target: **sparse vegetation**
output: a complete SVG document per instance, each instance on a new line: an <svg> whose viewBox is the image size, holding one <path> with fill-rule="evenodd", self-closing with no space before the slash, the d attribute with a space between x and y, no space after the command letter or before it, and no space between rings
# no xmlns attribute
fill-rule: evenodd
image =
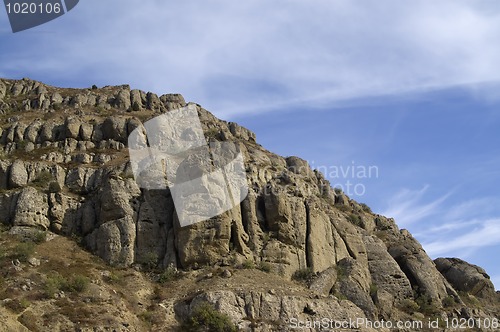
<svg viewBox="0 0 500 332"><path fill-rule="evenodd" d="M28 260L33 254L35 250L35 244L32 242L23 242L16 245L13 251L13 258L17 259L21 262L27 262Z"/></svg>
<svg viewBox="0 0 500 332"><path fill-rule="evenodd" d="M151 311L147 310L139 314L138 317L145 322L152 324L154 320L155 316L155 313Z"/></svg>
<svg viewBox="0 0 500 332"><path fill-rule="evenodd" d="M214 140L218 138L219 136L219 129L217 128L209 128L205 133L205 137L208 139L212 139Z"/></svg>
<svg viewBox="0 0 500 332"><path fill-rule="evenodd" d="M347 297L343 294L338 291L334 291L333 294L336 298L342 301L343 300L347 300Z"/></svg>
<svg viewBox="0 0 500 332"><path fill-rule="evenodd" d="M260 262L257 268L260 270L268 273L271 272L272 268L272 265L270 263L266 262Z"/></svg>
<svg viewBox="0 0 500 332"><path fill-rule="evenodd" d="M55 181L49 182L48 193L57 193L61 192L62 189L59 183Z"/></svg>
<svg viewBox="0 0 500 332"><path fill-rule="evenodd" d="M419 312L429 316L435 314L440 311L439 310L439 309L435 303L432 299L432 298L426 295L419 295L415 300L415 301L419 307Z"/></svg>
<svg viewBox="0 0 500 332"><path fill-rule="evenodd" d="M369 291L370 295L372 298L376 296L378 291L378 289L377 285L373 284L371 284L370 287Z"/></svg>
<svg viewBox="0 0 500 332"><path fill-rule="evenodd" d="M353 211L351 210L353 209L349 206L345 205L337 205L336 203L335 207L339 210L343 212Z"/></svg>
<svg viewBox="0 0 500 332"><path fill-rule="evenodd" d="M409 314L413 314L415 312L419 310L419 306L414 300L410 299L405 299L401 302L400 307L400 309L405 312Z"/></svg>
<svg viewBox="0 0 500 332"><path fill-rule="evenodd" d="M85 276L78 274L73 276L69 278L66 278L58 274L53 274L48 276L45 282L44 289L45 297L53 298L57 292L61 291L75 293L80 293L86 290L91 281Z"/></svg>
<svg viewBox="0 0 500 332"><path fill-rule="evenodd" d="M461 290L458 294L462 300L467 306L477 308L481 306L481 304L479 300L474 296L469 294L469 293L462 291Z"/></svg>
<svg viewBox="0 0 500 332"><path fill-rule="evenodd" d="M21 140L16 143L16 148L19 150L25 150L28 143L28 141L22 140Z"/></svg>
<svg viewBox="0 0 500 332"><path fill-rule="evenodd" d="M182 325L182 331L203 332L237 332L237 327L233 324L228 316L217 311L213 306L208 303L202 303L194 309L190 316Z"/></svg>
<svg viewBox="0 0 500 332"><path fill-rule="evenodd" d="M455 298L451 296L447 296L443 301L443 303L442 301L444 307L451 307L455 305L456 303Z"/></svg>
<svg viewBox="0 0 500 332"><path fill-rule="evenodd" d="M301 269L296 271L293 275L292 277L294 280L306 282L307 283L311 281L315 275L315 274L311 268L304 268L306 269Z"/></svg>
<svg viewBox="0 0 500 332"><path fill-rule="evenodd" d="M32 182L33 185L42 189L45 188L47 188L49 185L54 179L53 175L48 171L44 170L43 172L42 170Z"/></svg>
<svg viewBox="0 0 500 332"><path fill-rule="evenodd" d="M30 306L30 302L26 299L24 298L20 298L22 299L13 299L9 301L6 302L5 305L8 309L17 314L21 313L22 312Z"/></svg>
<svg viewBox="0 0 500 332"><path fill-rule="evenodd" d="M361 217L362 216L357 215L353 213L352 213L347 216L347 220L351 223L359 227L362 227L363 225L363 221Z"/></svg>
<svg viewBox="0 0 500 332"><path fill-rule="evenodd" d="M372 213L372 211L370 207L366 204L364 203L360 203L361 209L366 212L368 213Z"/></svg>
<svg viewBox="0 0 500 332"><path fill-rule="evenodd" d="M347 277L347 272L345 267L340 265L336 265L337 279L337 281L341 281L343 279Z"/></svg>
<svg viewBox="0 0 500 332"><path fill-rule="evenodd" d="M45 231L39 231L35 233L34 233L32 237L32 239L34 243L39 244L46 242L47 236L47 232Z"/></svg>
<svg viewBox="0 0 500 332"><path fill-rule="evenodd" d="M255 264L254 264L253 260L247 259L244 263L243 261L242 268L247 269L253 269L255 268Z"/></svg>
<svg viewBox="0 0 500 332"><path fill-rule="evenodd" d="M148 271L152 271L157 267L158 261L158 256L156 253L152 252L149 252L145 254L140 261L141 265Z"/></svg>
<svg viewBox="0 0 500 332"><path fill-rule="evenodd" d="M115 284L120 283L120 282L122 279L120 275L114 272L110 272L109 274L104 277L104 281L110 284Z"/></svg>
<svg viewBox="0 0 500 332"><path fill-rule="evenodd" d="M179 276L178 271L173 266L169 266L159 275L158 282L162 284L165 283L172 281L178 278Z"/></svg>

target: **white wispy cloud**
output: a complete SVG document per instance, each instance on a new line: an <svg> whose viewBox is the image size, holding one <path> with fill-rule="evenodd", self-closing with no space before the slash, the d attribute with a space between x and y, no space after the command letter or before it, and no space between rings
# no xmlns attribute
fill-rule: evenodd
<svg viewBox="0 0 500 332"><path fill-rule="evenodd" d="M403 189L401 190L388 200L388 206L386 210L381 213L382 214L394 218L400 226L407 227L419 221L425 221L425 218L434 215L439 212L442 207L442 203L452 194L452 191L430 202L426 202L425 195L429 188L429 185L425 185L422 189L417 190Z"/></svg>
<svg viewBox="0 0 500 332"><path fill-rule="evenodd" d="M340 100L447 87L460 84L472 84L500 79L496 61L500 56L500 44L493 42L500 38L499 6L485 7L484 3L450 0L437 2L415 1L410 5L394 0L370 2L313 0L309 1L287 0L271 1L257 0L241 2L215 0L202 2L190 0L180 2L125 0L119 2L86 0L64 17L37 29L59 32L42 34L36 31L24 33L23 42L12 44L2 50L0 72L43 79L47 77L56 82L72 75L79 75L80 79L110 83L130 83L136 87L161 93L173 91L186 94L189 99L201 103L217 114L233 114L271 110L294 105L328 105Z"/></svg>
<svg viewBox="0 0 500 332"><path fill-rule="evenodd" d="M455 253L459 250L468 249L474 249L496 245L500 244L500 219L491 219L485 221L480 225L469 230L460 236L454 238L442 239L437 241L424 244L424 247L429 254L434 257L451 253Z"/></svg>

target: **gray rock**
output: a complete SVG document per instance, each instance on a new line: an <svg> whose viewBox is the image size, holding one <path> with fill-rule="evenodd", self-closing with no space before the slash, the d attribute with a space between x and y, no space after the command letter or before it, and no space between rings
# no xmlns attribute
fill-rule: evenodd
<svg viewBox="0 0 500 332"><path fill-rule="evenodd" d="M120 89L120 90L116 96L115 95L114 106L120 109L124 109L126 110L130 109L131 105L131 98L130 89Z"/></svg>
<svg viewBox="0 0 500 332"><path fill-rule="evenodd" d="M22 191L17 201L13 223L14 226L26 226L35 227L46 231L50 226L50 222L48 218L48 203L47 196L44 194L31 187L25 187Z"/></svg>
<svg viewBox="0 0 500 332"><path fill-rule="evenodd" d="M28 173L26 169L25 163L21 160L15 160L12 164L10 171L9 184L10 188L18 188L23 186L27 184L28 180Z"/></svg>
<svg viewBox="0 0 500 332"><path fill-rule="evenodd" d="M439 258L434 261L438 270L442 273L455 289L459 291L463 291L471 294L475 296L487 299L494 299L496 296L494 286L485 270L475 265L466 262L457 258Z"/></svg>
<svg viewBox="0 0 500 332"><path fill-rule="evenodd" d="M334 267L332 267L318 274L312 281L309 286L309 290L310 289L324 295L328 295L334 286L337 280L337 269Z"/></svg>

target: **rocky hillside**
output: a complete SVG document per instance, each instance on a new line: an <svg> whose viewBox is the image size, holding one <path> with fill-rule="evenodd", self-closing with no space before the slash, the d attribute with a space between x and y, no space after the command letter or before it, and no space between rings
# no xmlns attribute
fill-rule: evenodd
<svg viewBox="0 0 500 332"><path fill-rule="evenodd" d="M355 202L339 191L332 189L321 173L313 170L300 157L280 157L257 144L254 133L234 123L221 121L195 103L207 140L236 142L244 154L249 193L240 205L223 214L201 223L180 228L170 191L140 189L134 180L127 148L127 136L149 119L187 104L179 94L156 95L122 86L82 89L55 88L29 79L15 80L0 79L0 222L6 227L1 236L7 248L1 255L2 269L0 314L6 330L101 331L198 330L198 324L226 326L212 331L232 331L234 326L243 331L289 331L298 322L312 322L326 318L337 321L364 319L372 321L423 321L438 319L441 330L454 318L493 321L499 318L499 296L485 271L458 259L442 258L432 261L421 246L407 230L399 230L394 220L373 213L366 205ZM88 318L73 314L60 302L65 290L72 295L62 298L86 310ZM380 328L357 325L359 331L412 331L416 328ZM81 258L75 261L67 252L57 255L57 242L64 251L71 245L65 237L77 244L70 250ZM53 311L58 319L38 317L45 309ZM31 244L35 247L20 257L18 252ZM34 285L19 282L19 273ZM130 276L112 283L116 274ZM73 287L79 276L84 287ZM55 292L46 292L51 283L55 283ZM120 309L116 312L108 303L116 303ZM94 291L102 295L96 299L89 295Z"/></svg>

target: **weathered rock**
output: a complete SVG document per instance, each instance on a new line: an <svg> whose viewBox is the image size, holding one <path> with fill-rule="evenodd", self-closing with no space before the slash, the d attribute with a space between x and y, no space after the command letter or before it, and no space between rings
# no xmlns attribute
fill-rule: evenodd
<svg viewBox="0 0 500 332"><path fill-rule="evenodd" d="M65 130L66 128L65 134L65 138L79 139L77 138L79 138L81 122L78 119L74 118L66 118L65 125Z"/></svg>
<svg viewBox="0 0 500 332"><path fill-rule="evenodd" d="M308 205L307 248L307 265L315 272L323 271L336 264L336 254L332 225L329 218L315 203Z"/></svg>
<svg viewBox="0 0 500 332"><path fill-rule="evenodd" d="M28 180L28 175L25 164L22 160L15 160L12 164L10 171L9 184L10 188L18 188L23 186L27 184Z"/></svg>
<svg viewBox="0 0 500 332"><path fill-rule="evenodd" d="M332 267L318 274L312 281L309 286L309 290L310 289L324 295L328 295L334 286L337 280L337 269L334 267Z"/></svg>
<svg viewBox="0 0 500 332"><path fill-rule="evenodd" d="M120 89L120 90L116 96L114 102L114 106L118 108L128 110L131 106L131 102L130 89Z"/></svg>
<svg viewBox="0 0 500 332"><path fill-rule="evenodd" d="M251 321L260 322L259 331L269 331L274 330L287 331L294 330L299 323L313 320L317 317L326 317L333 322L349 321L349 318L356 317L363 319L367 316L349 301L338 301L334 298L314 299L298 296L290 296L249 291L238 293L228 290L201 293L188 303L178 303L175 308L176 314L181 317L188 317L196 307L203 303L208 303L214 306L216 310L229 316L242 331L250 331ZM360 326L359 331L367 332L376 330ZM383 329L379 331L387 331Z"/></svg>
<svg viewBox="0 0 500 332"><path fill-rule="evenodd" d="M25 187L22 191L18 198L13 221L13 226L29 226L39 228L46 231L50 226L50 222L48 218L48 205L47 196L44 194L31 187Z"/></svg>
<svg viewBox="0 0 500 332"><path fill-rule="evenodd" d="M429 297L436 306L441 306L444 299L450 296L458 299L458 295L456 292L436 268L434 263L425 252L422 247L407 230L401 230L400 234L395 234L390 243L388 250L391 255L396 261L408 278L414 288L418 290L419 294Z"/></svg>
<svg viewBox="0 0 500 332"><path fill-rule="evenodd" d="M104 259L108 263L112 265L123 266L128 266L134 263L134 246L136 235L135 224L131 217L128 216L123 218L106 222L104 223L91 234L86 237L87 244L96 254Z"/></svg>
<svg viewBox="0 0 500 332"><path fill-rule="evenodd" d="M114 116L106 119L103 124L102 129L103 139L111 139L120 142L126 142L127 138L127 122L126 118Z"/></svg>
<svg viewBox="0 0 500 332"><path fill-rule="evenodd" d="M371 275L373 283L379 290L383 290L392 295L395 300L399 302L407 298L411 298L413 295L411 284L407 277L396 262L388 252L383 242L377 238L370 236L364 236L363 239L367 249L368 257L368 265Z"/></svg>
<svg viewBox="0 0 500 332"><path fill-rule="evenodd" d="M434 261L438 270L442 273L455 289L459 291L463 291L471 294L475 296L487 299L494 299L496 296L494 286L485 270L475 265L470 264L458 258L439 258Z"/></svg>

